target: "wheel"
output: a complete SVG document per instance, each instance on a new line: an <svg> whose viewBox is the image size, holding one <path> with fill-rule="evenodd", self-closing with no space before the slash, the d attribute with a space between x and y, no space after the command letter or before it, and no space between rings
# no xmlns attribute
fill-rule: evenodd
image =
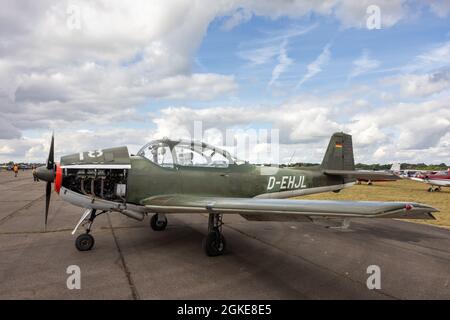
<svg viewBox="0 0 450 320"><path fill-rule="evenodd" d="M367 184L368 185L372 185L373 184L372 181L369 180Z"/></svg>
<svg viewBox="0 0 450 320"><path fill-rule="evenodd" d="M433 190L436 192L438 192L442 190L438 187L437 187Z"/></svg>
<svg viewBox="0 0 450 320"><path fill-rule="evenodd" d="M85 233L78 236L75 242L76 248L80 251L87 251L91 250L94 245L95 241L93 236L89 234Z"/></svg>
<svg viewBox="0 0 450 320"><path fill-rule="evenodd" d="M214 231L212 232L211 232L204 238L203 243L203 247L205 251L205 253L209 256L217 256L221 255L225 252L226 248L226 242L224 237L220 232Z"/></svg>
<svg viewBox="0 0 450 320"><path fill-rule="evenodd" d="M162 231L166 229L167 225L167 219L165 216L163 220L158 220L158 214L154 214L151 218L150 223L151 228L155 231Z"/></svg>
<svg viewBox="0 0 450 320"><path fill-rule="evenodd" d="M429 189L428 187L428 192L432 192L433 190L433 188L431 186Z"/></svg>

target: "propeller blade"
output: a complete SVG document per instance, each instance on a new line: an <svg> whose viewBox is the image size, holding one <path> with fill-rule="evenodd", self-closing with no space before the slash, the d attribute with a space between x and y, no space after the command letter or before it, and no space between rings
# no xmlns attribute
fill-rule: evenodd
<svg viewBox="0 0 450 320"><path fill-rule="evenodd" d="M52 136L50 148L49 154L47 162L47 169L53 169L54 167L54 134L52 134Z"/></svg>
<svg viewBox="0 0 450 320"><path fill-rule="evenodd" d="M47 182L46 185L46 199L45 216L45 227L47 224L48 214L50 201L51 195L51 182Z"/></svg>

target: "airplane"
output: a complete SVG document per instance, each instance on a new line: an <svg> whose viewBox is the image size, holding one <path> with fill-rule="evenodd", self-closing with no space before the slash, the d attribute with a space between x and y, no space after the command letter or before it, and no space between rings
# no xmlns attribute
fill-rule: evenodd
<svg viewBox="0 0 450 320"><path fill-rule="evenodd" d="M432 173L422 173L410 178L412 180L426 183L430 185L429 189L428 187L428 192L439 191L441 191L441 187L450 187L450 167L447 171L443 171Z"/></svg>
<svg viewBox="0 0 450 320"><path fill-rule="evenodd" d="M357 175L355 175L357 185L362 183L360 182L367 182L367 185L371 185L375 182L380 182L395 181L401 179L398 175L400 168L400 163L393 163L389 170L369 171L371 170L357 170Z"/></svg>
<svg viewBox="0 0 450 320"><path fill-rule="evenodd" d="M434 219L432 213L439 210L427 205L411 202L395 202L300 200L286 199L290 197L329 191L337 192L354 184L355 178L352 137L344 133L334 133L331 138L321 165L311 169L296 169L258 166L235 158L228 152L205 143L187 140L171 140L167 138L150 142L143 146L136 155L129 155L127 147L120 147L84 152L62 156L59 163L54 162L54 136L52 136L47 164L37 169L38 178L46 182L45 226L47 224L52 182L60 199L86 209L72 232L73 236L81 225L86 231L76 238L75 245L79 251L88 251L94 247L94 238L90 233L94 220L100 215L107 212L116 213L141 221L151 213L150 225L153 230L160 231L166 229L168 222L166 215L178 213L199 213L208 215L208 232L203 241L203 249L208 256L220 256L226 251L226 240L222 233L223 215L238 214L250 221L302 221L313 222L325 219L340 219L343 228L348 227L351 218L407 218Z"/></svg>

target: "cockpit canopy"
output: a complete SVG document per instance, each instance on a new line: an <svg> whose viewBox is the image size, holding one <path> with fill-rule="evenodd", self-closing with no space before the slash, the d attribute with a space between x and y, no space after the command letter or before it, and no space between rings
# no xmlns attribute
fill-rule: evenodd
<svg viewBox="0 0 450 320"><path fill-rule="evenodd" d="M228 151L226 151L202 142L187 140L178 140L162 139L149 142L140 149L137 155L145 158L162 167L172 168L176 165L182 166L201 167L212 167L225 168L232 164L240 164L244 162L236 160Z"/></svg>

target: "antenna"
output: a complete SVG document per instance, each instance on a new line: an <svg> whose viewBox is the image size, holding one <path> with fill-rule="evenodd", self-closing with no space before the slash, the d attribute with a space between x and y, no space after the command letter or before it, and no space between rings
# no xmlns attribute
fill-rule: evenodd
<svg viewBox="0 0 450 320"><path fill-rule="evenodd" d="M288 163L288 166L290 164L296 152L296 151L295 149Z"/></svg>

